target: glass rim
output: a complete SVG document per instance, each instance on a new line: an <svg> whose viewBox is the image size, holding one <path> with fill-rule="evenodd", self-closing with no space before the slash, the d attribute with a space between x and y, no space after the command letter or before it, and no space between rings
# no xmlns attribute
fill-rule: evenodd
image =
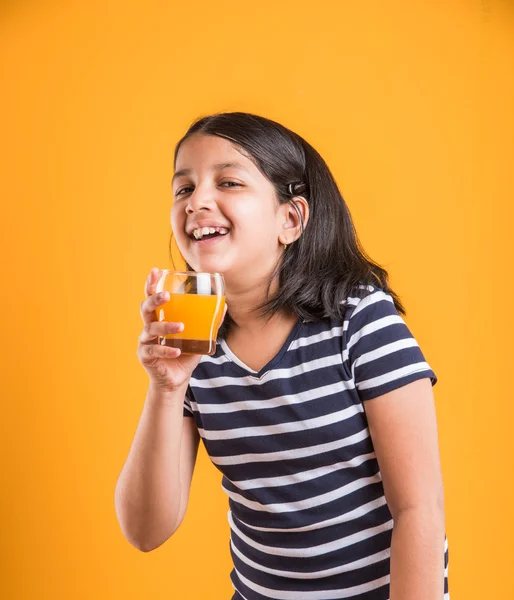
<svg viewBox="0 0 514 600"><path fill-rule="evenodd" d="M212 273L210 272L206 272L184 271L180 271L169 269L163 269L160 271L164 274L173 274L191 276L204 275L215 276L219 276L223 277L222 273L216 272Z"/></svg>

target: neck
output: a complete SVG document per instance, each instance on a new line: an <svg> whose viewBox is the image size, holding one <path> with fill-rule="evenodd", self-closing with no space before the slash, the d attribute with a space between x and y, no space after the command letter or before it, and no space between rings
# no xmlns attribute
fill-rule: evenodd
<svg viewBox="0 0 514 600"><path fill-rule="evenodd" d="M285 310L272 316L271 318L261 315L257 308L264 303L266 299L265 295L268 279L266 278L261 281L256 281L250 285L240 286L234 285L228 282L226 286L226 302L230 316L238 330L244 330L250 332L257 332L268 326L284 320L290 321L296 318L291 311ZM278 282L274 282L270 289L270 296L277 292Z"/></svg>

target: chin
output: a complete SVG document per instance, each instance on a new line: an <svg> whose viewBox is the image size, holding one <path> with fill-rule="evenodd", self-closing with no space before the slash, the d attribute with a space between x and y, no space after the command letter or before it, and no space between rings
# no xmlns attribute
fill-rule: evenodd
<svg viewBox="0 0 514 600"><path fill-rule="evenodd" d="M211 260L204 260L200 261L193 261L191 262L187 261L190 266L197 272L218 273L224 274L226 271L226 265L219 261Z"/></svg>

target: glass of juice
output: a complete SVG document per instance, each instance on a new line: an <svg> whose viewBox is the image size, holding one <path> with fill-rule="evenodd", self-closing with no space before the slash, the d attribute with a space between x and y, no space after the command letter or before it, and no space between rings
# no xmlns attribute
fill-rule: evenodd
<svg viewBox="0 0 514 600"><path fill-rule="evenodd" d="M163 270L161 277L156 285L156 293L168 291L171 299L159 308L159 321L183 322L185 328L182 332L174 334L167 334L159 339L159 344L181 349L182 354L199 354L214 355L216 348L216 337L223 317L225 305L225 293L223 276L218 273L208 273L181 271Z"/></svg>

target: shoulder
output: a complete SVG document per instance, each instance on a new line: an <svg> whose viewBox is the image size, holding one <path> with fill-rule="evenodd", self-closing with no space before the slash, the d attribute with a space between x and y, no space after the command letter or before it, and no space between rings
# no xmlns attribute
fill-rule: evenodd
<svg viewBox="0 0 514 600"><path fill-rule="evenodd" d="M353 294L346 299L346 309L344 315L345 344L348 350L355 353L371 349L371 347L407 337L413 337L404 319L396 307L393 295L381 288L371 285L360 285L357 293Z"/></svg>
<svg viewBox="0 0 514 600"><path fill-rule="evenodd" d="M341 303L345 306L344 320L348 325L351 321L352 326L364 317L368 319L379 318L381 314L399 314L394 303L392 295L381 288L371 285L361 285Z"/></svg>
<svg viewBox="0 0 514 600"><path fill-rule="evenodd" d="M358 289L346 298L343 326L343 348L347 357L356 357L364 352L368 352L383 344L393 342L401 338L411 335L404 320L397 310L392 295L381 288L371 285L360 285Z"/></svg>
<svg viewBox="0 0 514 600"><path fill-rule="evenodd" d="M330 317L326 315L321 319L303 321L302 335L293 345L292 347L310 345L316 346L322 341L326 342L330 339L337 340L343 344L343 348L347 346L349 339L359 330L385 317L391 317L393 321L404 322L397 310L392 295L386 292L381 288L371 285L360 284L357 289L352 290L346 298L339 303L343 306L340 317ZM369 327L364 331L369 331Z"/></svg>
<svg viewBox="0 0 514 600"><path fill-rule="evenodd" d="M415 336L396 307L393 296L381 288L370 285L364 287L358 297L348 297L344 326L345 331L343 357L354 380L361 399L367 400L388 392L420 378L429 377L434 385L437 381L437 377L427 361Z"/></svg>

